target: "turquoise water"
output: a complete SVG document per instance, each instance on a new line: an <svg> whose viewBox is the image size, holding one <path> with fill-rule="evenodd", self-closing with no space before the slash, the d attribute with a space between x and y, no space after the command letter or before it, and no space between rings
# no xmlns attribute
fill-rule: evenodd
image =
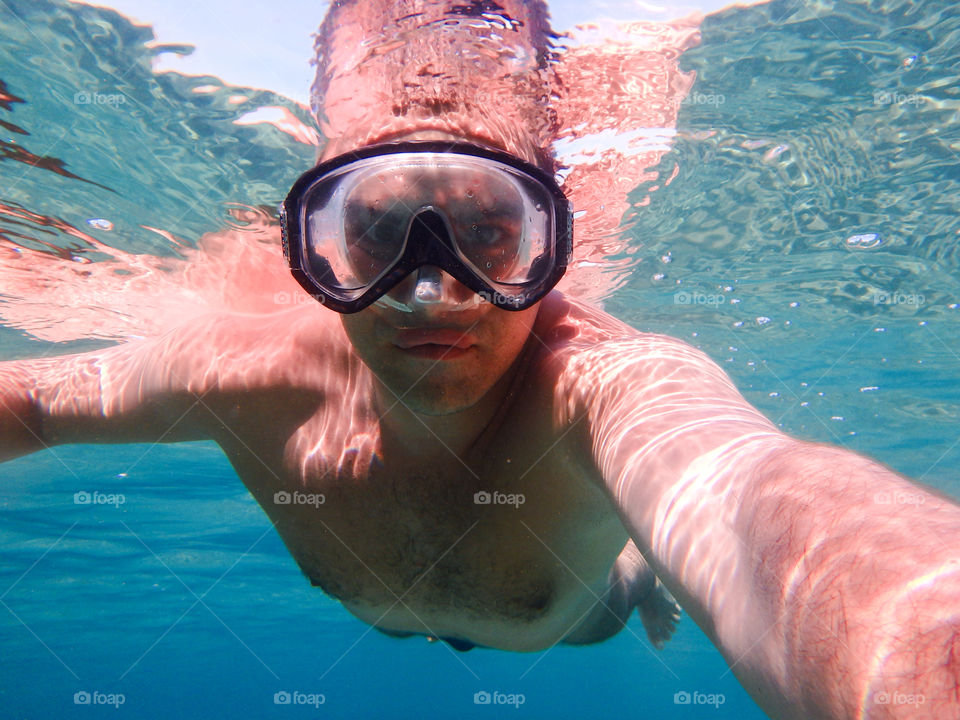
<svg viewBox="0 0 960 720"><path fill-rule="evenodd" d="M849 446L959 498L960 298L957 282L958 188L957 45L960 13L951 3L777 3L711 15L701 26L702 42L679 60L698 76L659 174L679 173L640 204L654 182L638 183L632 195L629 281L604 301L607 310L640 328L675 335L702 347L728 371L751 401L795 436ZM603 645L520 655L480 649L463 655L419 639L397 640L372 632L307 583L219 450L211 442L180 445L63 446L0 466L0 639L0 714L7 718L128 717L480 717L508 711L473 704L478 690L523 695L518 717L576 717L602 710L625 717L763 717L689 618L662 653L650 649L639 622ZM150 32L106 10L60 3L4 1L0 8L0 89L24 101L0 104L0 202L36 216L0 214L3 241L97 261L99 256L43 218L58 218L113 248L160 256L177 256L170 242L143 226L168 229L188 245L224 226L234 205L273 207L315 152L268 125L239 126L232 122L253 106L278 106L310 124L302 107L266 91L193 92L218 80L151 72ZM113 342L93 335L52 344L37 329L12 323L0 328L0 359L77 352ZM723 694L723 706L678 706L673 697L678 691ZM75 692L123 694L122 707L74 705ZM325 696L321 707L274 705L280 690ZM123 504L86 506L73 503L80 490L124 495ZM124 102L76 103L77 92L123 96ZM48 291L70 314L70 286L60 285ZM22 162L24 152L61 161L41 167ZM104 316L130 308L98 307Z"/></svg>

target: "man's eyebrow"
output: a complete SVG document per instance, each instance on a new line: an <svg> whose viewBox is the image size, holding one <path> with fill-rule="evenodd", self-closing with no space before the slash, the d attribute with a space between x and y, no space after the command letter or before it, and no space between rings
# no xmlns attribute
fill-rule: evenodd
<svg viewBox="0 0 960 720"><path fill-rule="evenodd" d="M479 210L485 215L516 215L522 207L522 203L513 201L495 201L492 203L477 203L471 200L461 200L457 199L443 203L448 207L473 211Z"/></svg>
<svg viewBox="0 0 960 720"><path fill-rule="evenodd" d="M351 198L346 201L344 205L346 211L368 210L372 209L381 212L389 212L397 208L405 208L409 207L402 198L393 194L389 194L379 197L369 197Z"/></svg>

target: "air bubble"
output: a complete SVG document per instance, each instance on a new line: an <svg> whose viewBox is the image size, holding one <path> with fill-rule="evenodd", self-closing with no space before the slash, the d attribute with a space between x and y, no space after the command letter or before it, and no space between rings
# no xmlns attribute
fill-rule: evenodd
<svg viewBox="0 0 960 720"><path fill-rule="evenodd" d="M882 237L877 233L864 233L848 237L846 241L846 246L854 248L871 249L882 245Z"/></svg>
<svg viewBox="0 0 960 720"><path fill-rule="evenodd" d="M87 220L87 224L94 228L105 231L112 231L115 225L109 220L102 218L92 218Z"/></svg>

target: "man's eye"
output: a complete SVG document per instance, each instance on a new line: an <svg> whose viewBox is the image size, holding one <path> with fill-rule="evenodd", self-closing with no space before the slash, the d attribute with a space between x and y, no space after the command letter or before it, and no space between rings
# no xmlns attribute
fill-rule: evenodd
<svg viewBox="0 0 960 720"><path fill-rule="evenodd" d="M494 245L501 241L501 234L498 227L488 223L482 224L473 224L470 228L469 236L472 244L487 245Z"/></svg>
<svg viewBox="0 0 960 720"><path fill-rule="evenodd" d="M394 243L404 218L400 212L384 212L376 208L367 206L351 207L347 214L346 227L348 236L353 239L353 243L372 251L379 245L388 245Z"/></svg>
<svg viewBox="0 0 960 720"><path fill-rule="evenodd" d="M492 219L488 218L480 222L476 222L466 226L464 236L468 243L476 247L494 247L514 239L519 230L518 224L505 219Z"/></svg>

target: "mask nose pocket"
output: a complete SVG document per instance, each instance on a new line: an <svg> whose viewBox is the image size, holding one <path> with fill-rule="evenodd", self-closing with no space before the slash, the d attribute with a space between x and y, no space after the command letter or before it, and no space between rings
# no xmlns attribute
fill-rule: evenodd
<svg viewBox="0 0 960 720"><path fill-rule="evenodd" d="M451 278L445 277L438 264L452 245L452 240L449 227L444 217L435 209L428 207L419 211L411 221L407 236L407 246L417 248L417 254L423 263L417 268L413 297L416 302L427 305L436 305L452 299L447 296L452 294Z"/></svg>
<svg viewBox="0 0 960 720"><path fill-rule="evenodd" d="M449 247L452 240L448 226L442 215L432 208L426 208L417 213L412 220L408 232L408 244L415 243L425 247L430 245L433 240Z"/></svg>
<svg viewBox="0 0 960 720"><path fill-rule="evenodd" d="M444 282L441 270L434 266L423 266L418 269L416 283L414 293L414 297L418 302L426 304L432 304L441 302L444 298Z"/></svg>

